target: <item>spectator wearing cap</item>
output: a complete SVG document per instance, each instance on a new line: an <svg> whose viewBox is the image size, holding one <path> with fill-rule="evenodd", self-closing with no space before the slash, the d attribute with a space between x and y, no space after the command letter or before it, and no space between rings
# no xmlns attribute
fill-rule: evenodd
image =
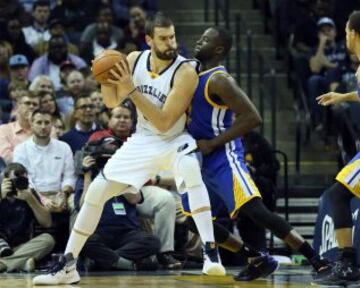
<svg viewBox="0 0 360 288"><path fill-rule="evenodd" d="M62 22L60 19L52 19L49 24L49 29L50 35L51 37L56 36L64 36L66 40L68 48L68 50L70 54L79 55L79 50L77 46L71 43L70 42ZM40 43L34 46L34 51L38 54L36 55L41 55L47 52L48 52L48 43L42 44L44 43Z"/></svg>
<svg viewBox="0 0 360 288"><path fill-rule="evenodd" d="M56 90L58 90L61 88L60 75L60 66L64 61L69 60L75 65L78 70L87 70L87 65L83 59L75 55L68 52L68 47L64 36L52 36L49 42L49 51L44 55L36 59L33 63L30 70L29 76L30 82L37 76L42 74L49 76L54 85Z"/></svg>
<svg viewBox="0 0 360 288"><path fill-rule="evenodd" d="M29 62L25 55L17 54L12 56L11 56L9 60L10 73L11 81L23 82L26 85L30 84L29 83L28 79L29 67Z"/></svg>
<svg viewBox="0 0 360 288"><path fill-rule="evenodd" d="M33 4L32 11L33 21L32 25L23 28L23 34L24 32L26 42L33 47L39 43L43 43L43 46L50 38L50 34L48 28L48 22L50 15L50 6L49 1L43 0L38 0Z"/></svg>
<svg viewBox="0 0 360 288"><path fill-rule="evenodd" d="M35 58L35 54L32 47L25 41L25 36L22 30L22 24L18 18L12 18L7 21L5 35L5 40L9 42L11 45L13 49L13 54L20 54L24 55L28 59L29 63L33 63L32 62Z"/></svg>
<svg viewBox="0 0 360 288"><path fill-rule="evenodd" d="M318 45L312 52L309 62L310 69L313 75L308 79L308 96L311 104L313 123L317 130L321 130L323 126L323 110L317 103L315 99L318 96L329 91L329 87L330 83L328 77L328 71L337 67L346 59L346 48L344 42L336 42L336 38L337 34L335 24L331 18L323 17L317 22L318 34L318 38L319 40Z"/></svg>

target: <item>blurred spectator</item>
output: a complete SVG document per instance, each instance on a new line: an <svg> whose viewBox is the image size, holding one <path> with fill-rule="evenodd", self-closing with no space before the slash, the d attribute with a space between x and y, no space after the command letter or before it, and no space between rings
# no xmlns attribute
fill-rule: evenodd
<svg viewBox="0 0 360 288"><path fill-rule="evenodd" d="M54 240L51 235L45 233L32 238L33 226L33 222L36 221L42 226L46 228L50 227L52 223L50 214L42 205L36 191L29 186L28 175L26 168L22 165L18 163L11 163L5 169L4 174L4 178L1 185L0 212L0 242L2 247L7 246L7 252L0 256L0 272L12 272L16 270L21 270L32 273L35 269L35 262L43 258L51 252L55 244Z"/></svg>
<svg viewBox="0 0 360 288"><path fill-rule="evenodd" d="M65 132L65 126L64 122L61 117L56 117L55 115L53 122L54 120L55 135L56 139L59 139Z"/></svg>
<svg viewBox="0 0 360 288"><path fill-rule="evenodd" d="M88 24L93 22L94 18L94 14L98 11L95 1L69 0L64 0L58 5L54 8L51 14L51 19L62 19L70 41L76 45L80 44L79 43L81 34L85 29Z"/></svg>
<svg viewBox="0 0 360 288"><path fill-rule="evenodd" d="M10 81L4 80L0 80L0 105L2 108L3 112L9 114L14 107L13 102L17 100L14 93L12 96L13 98L8 97L10 96L9 92L10 92L9 86L10 84L15 88L21 88L22 90L27 88L28 84L28 75L29 65L28 61L24 55L14 55L10 57L9 61Z"/></svg>
<svg viewBox="0 0 360 288"><path fill-rule="evenodd" d="M329 71L327 77L329 80L330 86L329 84L330 91L335 91L341 93L345 93L357 90L357 83L356 72L359 65L359 61L355 55L351 53L351 55L346 57L346 60L342 62L335 68Z"/></svg>
<svg viewBox="0 0 360 288"><path fill-rule="evenodd" d="M6 80L6 81L10 80L9 61L10 58L13 52L11 45L8 42L4 41L0 41L0 81L2 80Z"/></svg>
<svg viewBox="0 0 360 288"><path fill-rule="evenodd" d="M0 125L0 156L7 162L12 161L13 156L13 152L16 145L21 143L28 139L32 134L30 123L30 118L33 111L39 107L40 102L39 97L35 94L29 92L28 94L21 95L21 97L17 99L17 110L16 121L6 124Z"/></svg>
<svg viewBox="0 0 360 288"><path fill-rule="evenodd" d="M82 45L81 52L81 56L87 63L87 64L91 65L91 61L101 52L106 49L110 49L119 50L119 46L117 42L111 36L111 26L106 22L97 22L95 28L95 38L90 42L86 42Z"/></svg>
<svg viewBox="0 0 360 288"><path fill-rule="evenodd" d="M63 92L64 92L63 88L64 84L66 87L66 80L69 73L77 69L76 68L76 67L71 61L67 60L60 64L60 79L62 86L62 88L56 92L57 96L63 95L60 93Z"/></svg>
<svg viewBox="0 0 360 288"><path fill-rule="evenodd" d="M130 8L130 18L129 23L125 31L126 39L127 43L131 41L136 44L137 50L144 50L149 48L150 47L146 44L145 37L145 31L146 15L146 11L140 6L139 5L135 5Z"/></svg>
<svg viewBox="0 0 360 288"><path fill-rule="evenodd" d="M95 91L100 89L100 84L96 81L91 73L90 74L86 76L85 81L85 90L88 91Z"/></svg>
<svg viewBox="0 0 360 288"><path fill-rule="evenodd" d="M19 2L18 0L10 0L12 1L4 0L0 0L0 20L6 20L15 18L20 19L21 19L25 22L28 23L30 19L29 15L27 14L22 6Z"/></svg>
<svg viewBox="0 0 360 288"><path fill-rule="evenodd" d="M58 106L61 113L67 117L74 107L74 100L82 95L87 94L87 91L85 91L85 80L83 74L77 70L71 70L67 76L65 86L58 92L62 92L57 94L56 100Z"/></svg>
<svg viewBox="0 0 360 288"><path fill-rule="evenodd" d="M45 75L37 75L32 81L29 87L29 90L36 93L43 91L53 93L55 90L54 84L53 83L49 77Z"/></svg>
<svg viewBox="0 0 360 288"><path fill-rule="evenodd" d="M9 61L10 75L11 81L22 82L27 87L29 83L28 78L29 68L29 64L28 60L25 55L17 54L10 57Z"/></svg>
<svg viewBox="0 0 360 288"><path fill-rule="evenodd" d="M38 44L42 43L43 46L50 38L50 34L48 28L48 22L50 15L50 6L49 1L45 0L37 0L33 5L32 10L33 22L31 26L25 27L23 29L23 34L24 32L26 42L33 47Z"/></svg>
<svg viewBox="0 0 360 288"><path fill-rule="evenodd" d="M29 63L32 63L35 58L35 54L31 46L27 43L26 44L24 33L22 30L22 26L20 20L17 18L13 18L8 20L6 27L5 38L11 45L13 50L13 54L20 54L26 56L29 61Z"/></svg>
<svg viewBox="0 0 360 288"><path fill-rule="evenodd" d="M70 42L66 33L63 25L61 20L59 19L52 19L49 24L49 27L50 37L60 36L64 36L66 40L68 51L70 54L79 55L79 50L77 46L71 43ZM44 43L38 43L38 44L34 46L34 50L37 55L41 55L47 52L48 52L48 42Z"/></svg>
<svg viewBox="0 0 360 288"><path fill-rule="evenodd" d="M18 0L19 2L23 7L27 13L31 13L31 12L33 9L34 2L38 1L36 0ZM58 1L59 0L50 0L48 1L51 9L53 9L56 5Z"/></svg>
<svg viewBox="0 0 360 288"><path fill-rule="evenodd" d="M312 109L311 109L314 127L318 130L322 129L323 124L322 123L324 110L316 101L316 97L329 91L329 80L327 76L328 71L337 67L346 57L346 48L344 42L336 42L336 29L334 21L330 18L324 17L317 22L319 43L317 47L313 49L312 56L309 61L310 69L313 74L308 80L308 96Z"/></svg>
<svg viewBox="0 0 360 288"><path fill-rule="evenodd" d="M57 104L55 100L54 93L49 92L45 91L40 91L38 94L40 98L40 108L45 111L49 112L53 117L61 118L61 115L58 108Z"/></svg>
<svg viewBox="0 0 360 288"><path fill-rule="evenodd" d="M88 25L85 30L81 36L81 51L84 51L84 47L88 47L90 45L95 45L93 41L97 40L98 29L97 24L101 23L102 24L106 23L108 26L102 26L109 30L108 33L110 33L110 39L111 43L117 43L115 44L122 43L124 37L124 33L122 29L118 27L113 24L114 20L113 13L109 6L102 6L98 11L96 22Z"/></svg>
<svg viewBox="0 0 360 288"><path fill-rule="evenodd" d="M90 97L86 95L84 95L75 99L74 108L74 117L76 122L74 128L64 134L60 139L61 140L69 144L73 153L79 150L85 145L89 138L92 133L99 130L100 128L95 122L95 108Z"/></svg>
<svg viewBox="0 0 360 288"><path fill-rule="evenodd" d="M14 161L22 164L27 168L30 180L33 186L40 195L41 201L46 208L51 212L63 212L67 210L74 211L73 198L73 194L76 178L75 179L73 156L69 145L56 139L52 139L50 136L53 124L52 114L47 111L41 110L35 110L32 115L31 120L31 126L33 137L16 146L14 152Z"/></svg>
<svg viewBox="0 0 360 288"><path fill-rule="evenodd" d="M67 60L71 61L79 70L88 68L83 59L75 55L68 53L67 45L64 36L53 36L49 42L49 52L42 56L38 58L34 61L30 70L29 78L31 82L36 76L43 74L49 76L54 85L56 90L60 89L60 67L61 63Z"/></svg>
<svg viewBox="0 0 360 288"><path fill-rule="evenodd" d="M109 118L109 112L105 105L104 105L102 97L100 91L96 90L90 93L90 97L95 107L96 118L100 126L105 128L108 126Z"/></svg>

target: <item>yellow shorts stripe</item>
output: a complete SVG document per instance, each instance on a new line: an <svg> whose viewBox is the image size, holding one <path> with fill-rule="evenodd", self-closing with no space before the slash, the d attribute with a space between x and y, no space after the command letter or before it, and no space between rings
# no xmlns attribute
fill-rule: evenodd
<svg viewBox="0 0 360 288"><path fill-rule="evenodd" d="M337 174L336 179L336 180L342 184L350 190L355 196L360 197L360 159L359 159L352 162L347 165Z"/></svg>
<svg viewBox="0 0 360 288"><path fill-rule="evenodd" d="M248 202L252 199L257 197L261 198L261 195L257 187L252 179L248 173L244 173L243 175L246 179L246 184L250 184L250 188L252 193L252 195L245 191L249 190L245 187L242 187L241 183L238 178L238 177L234 172L233 174L233 181L235 206L233 210L230 214L230 218L235 218L239 210L244 204Z"/></svg>

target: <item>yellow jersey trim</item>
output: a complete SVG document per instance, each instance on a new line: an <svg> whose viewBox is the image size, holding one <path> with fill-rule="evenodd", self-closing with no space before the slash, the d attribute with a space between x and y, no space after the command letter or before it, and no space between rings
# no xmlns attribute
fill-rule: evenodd
<svg viewBox="0 0 360 288"><path fill-rule="evenodd" d="M216 71L207 79L204 90L204 95L207 102L212 106L219 109L226 109L228 108L227 105L221 105L216 103L211 99L209 94L208 93L208 87L211 79L214 75L219 74L230 75L226 72L224 71ZM214 68L203 72L208 72L214 69L219 68L217 67Z"/></svg>

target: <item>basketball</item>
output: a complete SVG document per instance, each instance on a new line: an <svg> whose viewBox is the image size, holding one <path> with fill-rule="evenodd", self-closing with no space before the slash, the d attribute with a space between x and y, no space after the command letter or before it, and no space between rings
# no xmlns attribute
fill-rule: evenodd
<svg viewBox="0 0 360 288"><path fill-rule="evenodd" d="M100 83L100 84L104 84L106 83L106 79L111 78L112 74L111 75L110 71L115 65L118 62L122 59L126 59L126 55L116 50L112 50L108 49L110 50L105 50L96 56L92 63L92 73L96 81Z"/></svg>

